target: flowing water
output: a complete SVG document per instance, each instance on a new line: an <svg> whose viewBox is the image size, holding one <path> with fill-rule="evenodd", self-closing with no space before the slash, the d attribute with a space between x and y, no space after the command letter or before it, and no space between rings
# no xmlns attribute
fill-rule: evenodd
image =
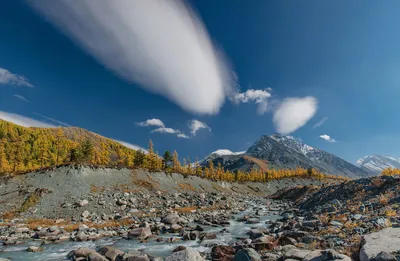
<svg viewBox="0 0 400 261"><path fill-rule="evenodd" d="M152 241L145 243L141 243L136 240L126 240L119 237L103 238L95 241L81 242L66 242L55 244L43 245L43 252L31 253L26 251L27 247L33 245L40 245L41 241L26 241L25 243L6 247L0 247L0 258L8 258L14 261L20 260L29 261L45 261L66 260L67 253L80 247L85 247L95 249L98 247L109 245L127 252L131 250L140 250L152 256L156 256L165 257L171 254L172 250L178 246L184 246L193 248L201 252L207 252L211 251L210 245L214 243L221 245L232 243L238 238L248 237L246 233L252 228L257 227L267 227L266 220L274 221L280 217L275 213L267 211L264 207L260 207L253 202L249 204L248 209L238 214L232 216L229 226L222 227L202 226L205 232L217 234L217 239L198 241L183 241L179 240L171 243L167 242L160 242ZM236 219L246 214L253 215L258 210L260 222L256 224L248 224L236 221ZM179 234L160 234L160 237L166 238L179 237ZM224 228L227 232L221 232Z"/></svg>

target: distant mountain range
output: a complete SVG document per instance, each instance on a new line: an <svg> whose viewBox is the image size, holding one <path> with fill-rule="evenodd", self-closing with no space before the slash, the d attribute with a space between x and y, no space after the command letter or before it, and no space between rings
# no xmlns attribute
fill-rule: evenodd
<svg viewBox="0 0 400 261"><path fill-rule="evenodd" d="M294 168L298 167L307 168L315 168L327 174L339 175L353 178L368 177L371 173L352 164L334 155L320 149L314 148L291 136L286 136L278 134L274 134L269 136L264 135L259 139L245 152L234 153L228 150L218 150L212 153L201 162L202 165L208 164L211 159L214 164L220 164L225 168L232 171L237 170L247 171L253 167L265 169L274 168L278 169L285 168Z"/></svg>
<svg viewBox="0 0 400 261"><path fill-rule="evenodd" d="M358 166L369 173L375 175L379 174L386 168L400 168L400 158L396 158L388 156L378 155L373 155L371 156L366 156L360 159L356 162L357 167Z"/></svg>

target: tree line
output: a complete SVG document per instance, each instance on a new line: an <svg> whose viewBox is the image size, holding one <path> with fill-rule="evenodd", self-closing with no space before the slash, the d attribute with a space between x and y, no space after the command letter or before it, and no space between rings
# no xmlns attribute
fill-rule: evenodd
<svg viewBox="0 0 400 261"><path fill-rule="evenodd" d="M385 169L381 172L381 175L391 176L396 175L400 175L400 169L396 168L393 168L389 167Z"/></svg>
<svg viewBox="0 0 400 261"><path fill-rule="evenodd" d="M256 167L246 172L238 170L234 172L224 169L219 163L216 167L211 160L206 167L201 166L197 158L192 164L190 158L184 158L181 164L178 153L167 151L160 157L154 149L153 143L150 139L147 153L141 150L135 151L124 146L119 143L88 131L78 128L26 128L4 121L0 120L0 174L16 174L68 163L86 163L100 166L138 168L143 168L152 172L163 171L167 173L180 173L185 176L193 175L216 181L244 181L265 182L271 180L292 177L312 177L320 179L328 178L335 178L340 179L340 177L326 175L317 170L300 168L292 169L271 169L266 171Z"/></svg>

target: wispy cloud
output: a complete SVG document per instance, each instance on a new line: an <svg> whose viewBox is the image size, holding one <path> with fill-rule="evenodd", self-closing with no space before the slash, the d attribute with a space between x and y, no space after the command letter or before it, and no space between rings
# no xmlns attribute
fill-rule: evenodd
<svg viewBox="0 0 400 261"><path fill-rule="evenodd" d="M143 127L154 126L165 127L165 125L160 119L152 118L153 119L149 119L143 122L137 122L136 125L139 126Z"/></svg>
<svg viewBox="0 0 400 261"><path fill-rule="evenodd" d="M317 110L318 104L317 100L313 97L310 96L302 98L297 98L293 97L284 99L282 103L278 106L273 115L273 122L277 131L278 132L286 135L295 131L307 123L315 114Z"/></svg>
<svg viewBox="0 0 400 261"><path fill-rule="evenodd" d="M32 113L34 114L50 121L57 124L58 125L67 126L65 127L69 127L72 126L66 123L55 119L50 117L48 117L42 114L35 112Z"/></svg>
<svg viewBox="0 0 400 261"><path fill-rule="evenodd" d="M9 85L20 86L33 87L33 86L28 80L26 77L16 74L11 73L11 72L3 68L0 68L0 84Z"/></svg>
<svg viewBox="0 0 400 261"><path fill-rule="evenodd" d="M328 135L326 134L322 134L324 135L320 135L320 138L332 143L336 142L337 141Z"/></svg>
<svg viewBox="0 0 400 261"><path fill-rule="evenodd" d="M314 128L318 128L322 126L328 119L328 117L325 117L323 118L312 127Z"/></svg>
<svg viewBox="0 0 400 261"><path fill-rule="evenodd" d="M162 133L177 134L181 132L178 130L177 130L170 128L164 127L160 127L151 131L153 133L155 132Z"/></svg>
<svg viewBox="0 0 400 261"><path fill-rule="evenodd" d="M18 114L5 112L4 111L0 111L0 119L14 123L21 126L28 127L41 127L52 128L57 127L57 126L40 121L24 116Z"/></svg>
<svg viewBox="0 0 400 261"><path fill-rule="evenodd" d="M21 100L27 103L29 103L31 102L24 97L25 96L14 94L13 96L16 98Z"/></svg>
<svg viewBox="0 0 400 261"><path fill-rule="evenodd" d="M194 137L195 136L197 132L201 129L209 129L207 130L211 131L211 128L205 123L195 119L192 119L189 124L189 128L191 129L191 133Z"/></svg>
<svg viewBox="0 0 400 261"><path fill-rule="evenodd" d="M178 139L179 138L190 139L191 137L183 133L178 133L180 134L177 134Z"/></svg>
<svg viewBox="0 0 400 261"><path fill-rule="evenodd" d="M243 103L254 102L259 105L258 106L258 113L260 114L264 114L268 109L268 99L271 97L270 88L269 88L265 90L261 90L249 89L242 93L237 93L230 97L231 101L237 104Z"/></svg>
<svg viewBox="0 0 400 261"><path fill-rule="evenodd" d="M140 146L126 142L114 139L113 140L128 148L135 150L141 150L146 153L148 153L148 150L147 150Z"/></svg>
<svg viewBox="0 0 400 261"><path fill-rule="evenodd" d="M152 118L145 121L136 123L137 126L142 127L159 127L152 130L151 129L151 133L156 133L175 134L179 138L189 138L189 136L188 136L181 131L176 129L171 128L166 126L162 120L156 118Z"/></svg>
<svg viewBox="0 0 400 261"><path fill-rule="evenodd" d="M163 95L189 112L205 114L216 114L220 109L226 96L232 92L236 85L234 74L220 50L215 47L198 15L183 1L166 1L148 0L142 1L120 0L116 1L102 0L82 0L78 1L62 0L29 0L30 5L42 15L59 28L102 64L125 80L138 83L142 87L151 92Z"/></svg>

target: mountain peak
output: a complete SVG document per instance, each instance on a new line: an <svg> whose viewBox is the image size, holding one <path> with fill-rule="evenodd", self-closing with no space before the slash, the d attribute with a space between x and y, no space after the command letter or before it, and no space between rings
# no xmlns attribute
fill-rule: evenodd
<svg viewBox="0 0 400 261"><path fill-rule="evenodd" d="M225 149L219 149L215 151L209 154L212 155L216 155L220 156L231 155L240 155L245 153L247 151L232 152L231 150Z"/></svg>
<svg viewBox="0 0 400 261"><path fill-rule="evenodd" d="M367 156L363 157L356 161L356 165L370 173L378 174L382 172L385 168L400 168L400 159L390 156L382 155L378 155L374 154L376 155Z"/></svg>

